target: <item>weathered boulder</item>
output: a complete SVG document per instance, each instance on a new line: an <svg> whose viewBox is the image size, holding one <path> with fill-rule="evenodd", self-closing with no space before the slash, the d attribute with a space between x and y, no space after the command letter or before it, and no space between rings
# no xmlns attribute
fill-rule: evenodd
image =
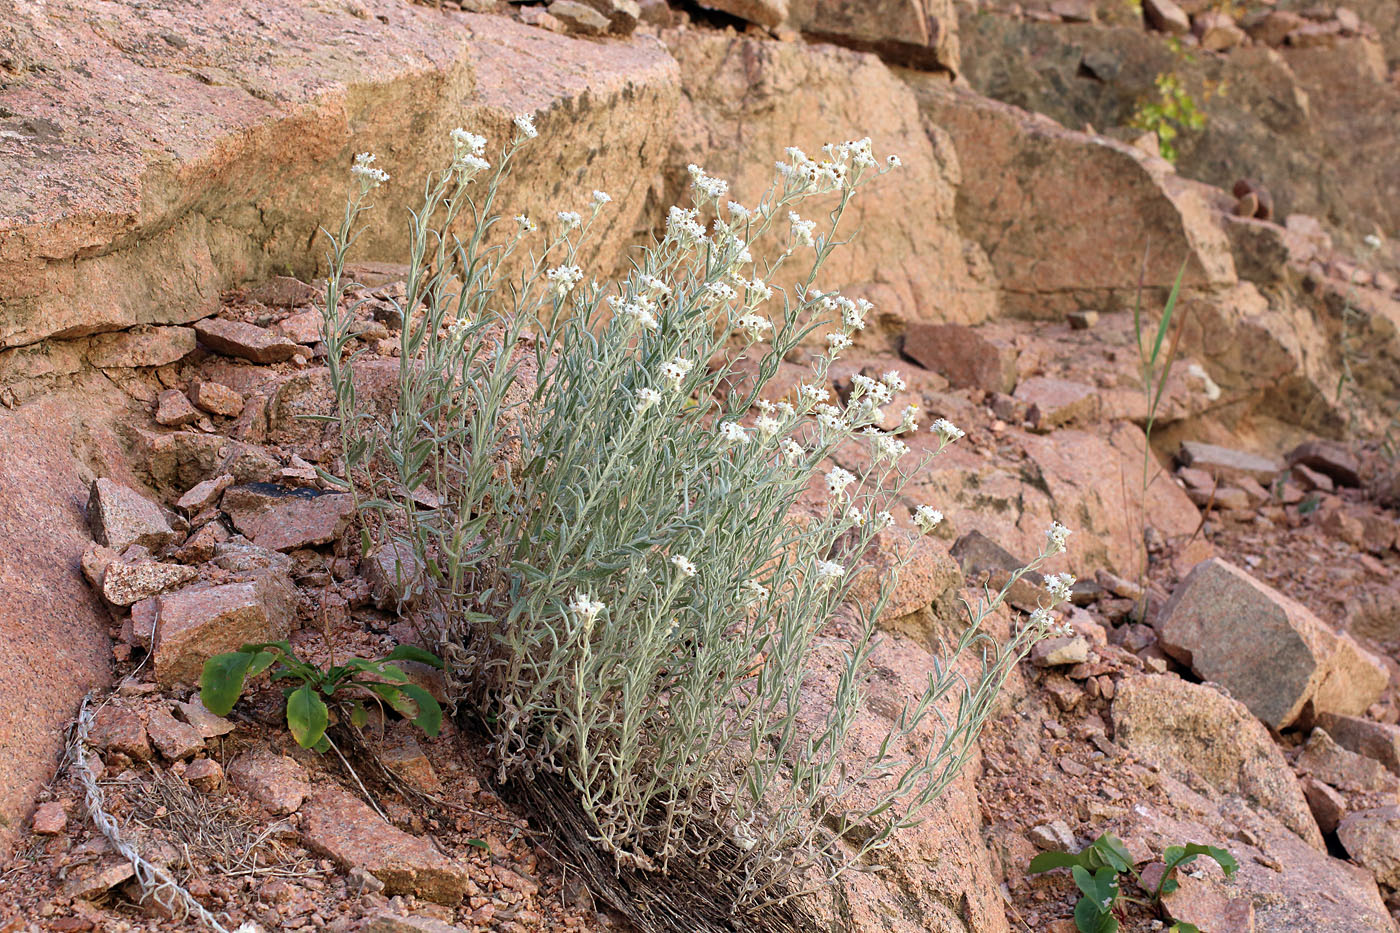
<svg viewBox="0 0 1400 933"><path fill-rule="evenodd" d="M1322 838L1295 776L1267 731L1242 704L1206 686L1191 684L1169 676L1134 676L1119 682L1111 709L1116 741L1145 758L1153 760L1180 780L1193 773L1223 795L1235 795L1276 815L1281 822L1315 848L1323 849Z"/></svg>
<svg viewBox="0 0 1400 933"><path fill-rule="evenodd" d="M1349 636L1335 634L1307 608L1219 558L1200 563L1175 589L1158 620L1161 647L1206 679L1221 683L1268 726L1279 730L1295 722L1309 702L1316 712L1358 714L1378 699L1390 676L1383 663L1360 648Z"/></svg>
<svg viewBox="0 0 1400 933"><path fill-rule="evenodd" d="M1187 467L1209 473L1219 479L1228 479L1246 476L1264 484L1272 483L1282 468L1281 464L1267 457L1216 445L1193 441L1184 441L1177 457Z"/></svg>
<svg viewBox="0 0 1400 933"><path fill-rule="evenodd" d="M988 392L1010 393L1015 386L1017 350L1006 341L985 335L978 329L959 324L945 323L912 322L906 329L901 347L903 354L924 368L940 374L955 388L978 388Z"/></svg>
<svg viewBox="0 0 1400 933"><path fill-rule="evenodd" d="M0 614L0 637L6 646L7 663L0 665L0 860L6 856L39 788L48 781L64 741L64 732L85 693L110 681L111 645L108 635L109 615L79 570L79 558L90 541L84 510L94 470L126 480L120 444L112 426L128 402L97 374L81 377L75 390L35 399L16 410L0 409L0 591L5 594L4 612Z"/></svg>
<svg viewBox="0 0 1400 933"><path fill-rule="evenodd" d="M689 32L675 35L670 47L681 67L683 98L666 173L666 204L682 201L689 179L685 168L692 162L730 183L733 199L752 206L773 178L773 160L783 158L784 147L799 146L815 158L823 144L868 134L878 159L894 153L904 162L901 168L871 182L852 202L842 221L842 229L862 231L856 241L833 252L822 273L823 287L840 287L845 294L864 296L876 305L863 340L891 342L906 321L919 319L977 323L995 313L995 284L982 252L959 235L953 200L959 177L957 156L943 133L925 131L913 93L875 56L829 46L774 42ZM788 285L802 278L801 262L789 262L779 280ZM814 201L809 214L821 210Z"/></svg>
<svg viewBox="0 0 1400 933"><path fill-rule="evenodd" d="M193 567L150 560L148 556L128 555L109 563L102 577L102 593L107 602L120 607L128 606L190 582L198 576L198 570Z"/></svg>
<svg viewBox="0 0 1400 933"><path fill-rule="evenodd" d="M1199 190L1175 177L1167 163L1113 140L1068 130L1046 118L930 78L909 77L929 129L948 133L956 150L976 162L977 170L963 172L957 192L957 221L962 232L986 251L1003 289L1002 305L1010 314L1055 318L1082 307L1129 306L1140 277L1148 289L1170 288L1184 260L1186 286L1222 286L1235 282L1235 270L1228 240ZM1144 270L1142 261L1149 231L1153 245ZM1103 237L1105 228L1121 232L1121 236ZM1092 223L1074 223L1071 218L1094 218Z"/></svg>
<svg viewBox="0 0 1400 933"><path fill-rule="evenodd" d="M579 259L608 272L633 228L667 141L676 98L676 65L654 43L638 40L604 46L532 29L503 16L444 16L422 6L379 0L328 10L284 0L268 0L250 17L233 0L182 1L160 10L129 0L111 4L98 22L82 0L58 0L24 24L32 65L0 92L0 107L26 117L13 125L0 178L0 294L0 348L31 344L45 337L92 334L140 323L185 323L214 313L220 289L288 270L309 280L323 252L306 246L342 212L353 154L376 150L390 176L359 246L367 257L401 259L407 246L403 208L421 196L424 174L444 164L451 149L448 131L461 124L503 143L514 112L536 113L541 131L501 198L508 210L540 215L569 206L559 201L559 179L579 179L575 188L608 190L615 202L594 228L600 238ZM407 125L413 126L413 145L403 145Z"/></svg>
<svg viewBox="0 0 1400 933"><path fill-rule="evenodd" d="M295 589L284 573L269 571L258 575L252 580L209 587L195 587L161 596L158 603L153 658L156 678L163 686L178 683L197 684L205 661L216 654L235 650L244 643L275 641L286 636L293 620L296 603Z"/></svg>
<svg viewBox="0 0 1400 933"><path fill-rule="evenodd" d="M1320 713L1316 719L1316 725L1322 729L1344 748L1378 761L1396 774L1400 774L1400 726L1347 715L1338 715L1331 713Z"/></svg>
<svg viewBox="0 0 1400 933"><path fill-rule="evenodd" d="M297 811L311 791L304 768L292 759L265 748L259 748L237 757L228 766L228 777L233 784L275 815L286 815Z"/></svg>

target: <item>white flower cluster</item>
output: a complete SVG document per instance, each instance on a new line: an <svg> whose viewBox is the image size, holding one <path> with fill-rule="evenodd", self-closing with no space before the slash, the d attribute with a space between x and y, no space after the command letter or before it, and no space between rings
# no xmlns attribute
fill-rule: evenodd
<svg viewBox="0 0 1400 933"><path fill-rule="evenodd" d="M567 609L575 615L586 632L591 630L596 618L606 607L601 601L597 601L589 594L580 589L575 591L574 597L567 605Z"/></svg>
<svg viewBox="0 0 1400 933"><path fill-rule="evenodd" d="M390 176L384 171L374 167L375 155L369 152L363 152L355 155L351 169L352 177L356 179L360 186L362 193L367 193L371 190L388 181Z"/></svg>
<svg viewBox="0 0 1400 933"><path fill-rule="evenodd" d="M707 238L704 226L698 221L699 209L685 209L678 206L672 206L668 213L666 228L667 237L684 247L693 248L705 242Z"/></svg>
<svg viewBox="0 0 1400 933"><path fill-rule="evenodd" d="M1050 574L1045 577L1045 586L1053 601L1057 603L1070 600L1072 587L1076 581L1074 576L1068 573Z"/></svg>
<svg viewBox="0 0 1400 933"><path fill-rule="evenodd" d="M476 175L490 168L490 162L481 156L487 143L486 138L459 127L451 131L450 135L454 150L453 167L463 181L469 181Z"/></svg>
<svg viewBox="0 0 1400 933"><path fill-rule="evenodd" d="M564 299L581 280L583 276L582 270L577 265L561 265L547 271L546 276L551 294L557 299Z"/></svg>
<svg viewBox="0 0 1400 933"><path fill-rule="evenodd" d="M634 410L638 413L644 412L660 403L661 399L661 395L656 389L645 387L636 391L636 400L634 404Z"/></svg>
<svg viewBox="0 0 1400 933"><path fill-rule="evenodd" d="M816 222L812 220L805 220L795 212L789 212L789 220L794 244L800 246L815 246L814 234Z"/></svg>
<svg viewBox="0 0 1400 933"><path fill-rule="evenodd" d="M694 563L683 555L677 555L672 557L670 561L684 577L692 577L696 575L697 569Z"/></svg>
<svg viewBox="0 0 1400 933"><path fill-rule="evenodd" d="M1065 551L1068 537L1071 532L1067 527L1055 520L1046 532L1050 553L1061 553Z"/></svg>
<svg viewBox="0 0 1400 933"><path fill-rule="evenodd" d="M831 469L825 476L828 491L832 497L839 499L844 498L846 494L846 488L857 479L852 473L838 466Z"/></svg>
<svg viewBox="0 0 1400 933"><path fill-rule="evenodd" d="M815 565L815 571L818 582L823 588L829 588L845 576L846 570L844 566L834 561L818 560Z"/></svg>
<svg viewBox="0 0 1400 933"><path fill-rule="evenodd" d="M945 445L964 437L965 433L950 421L944 418L935 419L930 429L939 436L941 444Z"/></svg>
<svg viewBox="0 0 1400 933"><path fill-rule="evenodd" d="M728 193L728 183L724 180L713 177L698 165L692 163L687 166L691 179L691 188L697 192L701 203L710 202L717 202Z"/></svg>
<svg viewBox="0 0 1400 933"><path fill-rule="evenodd" d="M742 425L734 421L726 421L720 425L719 433L722 440L725 444L738 445L748 444L750 438Z"/></svg>
<svg viewBox="0 0 1400 933"><path fill-rule="evenodd" d="M693 366L693 361L678 356L662 366L661 373L662 377L672 384L673 388L678 388Z"/></svg>
<svg viewBox="0 0 1400 933"><path fill-rule="evenodd" d="M582 223L582 217L576 211L559 211L556 216L562 230L566 234L574 229L578 228Z"/></svg>
<svg viewBox="0 0 1400 933"><path fill-rule="evenodd" d="M523 138L528 139L532 139L538 136L538 132L535 126L533 114L521 113L514 117L514 124L521 133Z"/></svg>
<svg viewBox="0 0 1400 933"><path fill-rule="evenodd" d="M941 512L925 504L921 504L914 510L913 519L916 526L922 534L930 534L938 524L942 522L944 517Z"/></svg>
<svg viewBox="0 0 1400 933"><path fill-rule="evenodd" d="M759 315L750 313L740 316L736 322L737 327L745 333L751 341L757 342L763 339L765 335L773 329L771 321Z"/></svg>
<svg viewBox="0 0 1400 933"><path fill-rule="evenodd" d="M521 235L534 232L538 230L538 224L525 214L517 214L515 218L518 228L518 233Z"/></svg>

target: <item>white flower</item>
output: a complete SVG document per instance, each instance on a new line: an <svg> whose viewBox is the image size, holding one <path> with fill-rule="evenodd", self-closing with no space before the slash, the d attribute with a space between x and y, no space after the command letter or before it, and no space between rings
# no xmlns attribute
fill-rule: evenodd
<svg viewBox="0 0 1400 933"><path fill-rule="evenodd" d="M565 234L578 227L582 224L582 218L577 212L571 211L559 211L556 216Z"/></svg>
<svg viewBox="0 0 1400 933"><path fill-rule="evenodd" d="M694 246L706 240L705 228L698 221L698 209L685 209L673 205L669 210L667 220L667 236L685 246Z"/></svg>
<svg viewBox="0 0 1400 933"><path fill-rule="evenodd" d="M779 445L782 455L789 465L796 465L802 461L807 455L807 451L800 443L789 437L782 440Z"/></svg>
<svg viewBox="0 0 1400 933"><path fill-rule="evenodd" d="M1382 244L1380 237L1375 234L1367 234L1364 239L1366 246L1373 250L1379 250Z"/></svg>
<svg viewBox="0 0 1400 933"><path fill-rule="evenodd" d="M519 233L523 234L535 232L538 228L537 223L524 214L518 214L514 218L518 226Z"/></svg>
<svg viewBox="0 0 1400 933"><path fill-rule="evenodd" d="M621 313L631 319L633 323L645 329L654 331L659 328L659 322L647 307L640 300L621 304Z"/></svg>
<svg viewBox="0 0 1400 933"><path fill-rule="evenodd" d="M845 420L840 409L832 405L823 404L816 407L816 417L819 424L823 429L834 431L842 431L847 430L849 426Z"/></svg>
<svg viewBox="0 0 1400 933"><path fill-rule="evenodd" d="M1073 575L1066 573L1062 573L1045 576L1045 585L1053 600L1058 603L1069 600L1071 595L1071 589L1076 581Z"/></svg>
<svg viewBox="0 0 1400 933"><path fill-rule="evenodd" d="M487 141L486 137L474 134L460 127L451 131L450 137L456 151L460 153L467 153L479 155L484 151Z"/></svg>
<svg viewBox="0 0 1400 933"><path fill-rule="evenodd" d="M641 274L638 280L643 286L664 295L669 295L671 291L670 287L661 279L648 274Z"/></svg>
<svg viewBox="0 0 1400 933"><path fill-rule="evenodd" d="M932 532L937 525L941 523L944 517L941 512L923 503L916 508L913 517L914 523L921 533L928 534Z"/></svg>
<svg viewBox="0 0 1400 933"><path fill-rule="evenodd" d="M634 410L639 413L643 412L660 403L661 399L660 393L654 389L648 387L637 390Z"/></svg>
<svg viewBox="0 0 1400 933"><path fill-rule="evenodd" d="M750 218L751 214L750 210L742 204L732 200L728 202L728 209L731 216L738 220L746 221Z"/></svg>
<svg viewBox="0 0 1400 933"><path fill-rule="evenodd" d="M891 154L886 159L887 168L894 169L902 166L902 161L898 155Z"/></svg>
<svg viewBox="0 0 1400 933"><path fill-rule="evenodd" d="M792 417L797 413L794 407L790 402L784 401L779 401L775 407L777 412L787 417Z"/></svg>
<svg viewBox="0 0 1400 933"><path fill-rule="evenodd" d="M592 199L594 204L600 207L612 201L610 195L603 191L595 189L592 193Z"/></svg>
<svg viewBox="0 0 1400 933"><path fill-rule="evenodd" d="M881 381L887 388L893 392L903 391L907 387L905 382L897 371L892 370L885 373L881 376Z"/></svg>
<svg viewBox="0 0 1400 933"><path fill-rule="evenodd" d="M722 302L729 302L734 300L737 296L736 291L727 284L723 282L716 281L705 286L705 289L711 299Z"/></svg>
<svg viewBox="0 0 1400 933"><path fill-rule="evenodd" d="M846 520L855 527L862 527L866 524L867 518L863 510L852 504L846 511Z"/></svg>
<svg viewBox="0 0 1400 933"><path fill-rule="evenodd" d="M877 432L872 437L872 443L877 461L888 459L896 462L910 451L908 445L894 437Z"/></svg>
<svg viewBox="0 0 1400 933"><path fill-rule="evenodd" d="M549 283L551 292L556 298L563 299L581 280L583 275L582 271L578 266L570 265L563 265L548 270L545 277Z"/></svg>
<svg viewBox="0 0 1400 933"><path fill-rule="evenodd" d="M697 571L695 564L681 554L671 557L670 561L679 571L684 577L694 577Z"/></svg>
<svg viewBox="0 0 1400 933"><path fill-rule="evenodd" d="M532 139L536 137L538 133L534 123L534 114L524 113L514 116L514 124L520 130L524 137Z"/></svg>
<svg viewBox="0 0 1400 933"><path fill-rule="evenodd" d="M766 333L774 328L770 321L758 315L752 314L745 314L738 318L736 323L739 329L745 332L751 340L756 341L762 340Z"/></svg>
<svg viewBox="0 0 1400 933"><path fill-rule="evenodd" d="M829 398L830 394L828 390L820 386L813 384L803 384L799 390L799 394L804 400L812 402L824 402Z"/></svg>
<svg viewBox="0 0 1400 933"><path fill-rule="evenodd" d="M900 423L895 433L905 433L917 430L918 426L918 417L919 409L917 405L911 404L906 406L902 411Z"/></svg>
<svg viewBox="0 0 1400 933"><path fill-rule="evenodd" d="M846 570L841 564L832 561L818 560L815 566L815 571L819 585L823 588L828 588L845 576Z"/></svg>
<svg viewBox="0 0 1400 933"><path fill-rule="evenodd" d="M372 166L376 156L368 151L355 155L351 170L351 174L359 183L362 193L366 193L371 190L388 181L390 176L385 172Z"/></svg>
<svg viewBox="0 0 1400 933"><path fill-rule="evenodd" d="M950 421L944 418L939 418L932 423L931 430L938 434L943 444L949 443L965 436L965 432L960 429Z"/></svg>
<svg viewBox="0 0 1400 933"><path fill-rule="evenodd" d="M881 529L892 526L894 522L894 517L889 511L881 511L876 514L875 518L876 528Z"/></svg>
<svg viewBox="0 0 1400 933"><path fill-rule="evenodd" d="M766 438L776 435L781 429L782 425L778 420L768 415L763 415L755 420L754 427L755 431L761 436Z"/></svg>
<svg viewBox="0 0 1400 933"><path fill-rule="evenodd" d="M678 387L693 366L693 362L681 357L677 357L663 365L661 372L663 378L672 383L673 387Z"/></svg>
<svg viewBox="0 0 1400 933"><path fill-rule="evenodd" d="M747 580L739 587L744 596L744 603L749 604L761 602L767 599L769 594L769 589L765 586L753 580Z"/></svg>
<svg viewBox="0 0 1400 933"><path fill-rule="evenodd" d="M832 333L827 335L826 339L830 352L833 357L852 346L853 342L849 336L843 333Z"/></svg>
<svg viewBox="0 0 1400 933"><path fill-rule="evenodd" d="M854 301L844 297L836 298L836 303L841 309L842 320L845 327L854 330L865 329L865 316L874 306L864 298Z"/></svg>
<svg viewBox="0 0 1400 933"><path fill-rule="evenodd" d="M717 201L728 193L728 184L723 180L712 177L701 167L693 163L687 166L692 179L691 187L699 193L703 200Z"/></svg>
<svg viewBox="0 0 1400 933"><path fill-rule="evenodd" d="M1062 553L1066 548L1067 537L1072 533L1068 528L1054 520L1046 532L1050 553Z"/></svg>
<svg viewBox="0 0 1400 933"><path fill-rule="evenodd" d="M454 166L463 180L470 180L478 174L490 168L490 162L476 155L467 154L456 160Z"/></svg>
<svg viewBox="0 0 1400 933"><path fill-rule="evenodd" d="M1038 608L1030 613L1030 625L1036 629L1042 631L1050 629L1053 624L1053 618L1049 610L1045 608Z"/></svg>
<svg viewBox="0 0 1400 933"><path fill-rule="evenodd" d="M793 238L796 245L803 246L814 246L815 221L802 219L796 212L789 212L789 218Z"/></svg>
<svg viewBox="0 0 1400 933"><path fill-rule="evenodd" d="M773 294L772 288L760 278L756 277L750 281L743 283L748 291L748 304L752 307L771 298Z"/></svg>
<svg viewBox="0 0 1400 933"><path fill-rule="evenodd" d="M731 421L727 421L720 426L719 433L723 441L727 443L739 445L746 444L750 439L744 428L737 422Z"/></svg>
<svg viewBox="0 0 1400 933"><path fill-rule="evenodd" d="M597 617L606 607L601 601L594 600L591 595L577 588L572 601L566 607L577 616L580 622L586 630L590 630Z"/></svg>
<svg viewBox="0 0 1400 933"><path fill-rule="evenodd" d="M825 478L828 490L833 497L844 498L846 487L855 481L855 476L848 471L838 466L827 473Z"/></svg>

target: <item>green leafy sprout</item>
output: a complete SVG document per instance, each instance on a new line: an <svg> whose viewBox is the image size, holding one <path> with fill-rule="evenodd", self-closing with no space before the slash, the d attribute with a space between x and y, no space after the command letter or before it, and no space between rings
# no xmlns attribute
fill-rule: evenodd
<svg viewBox="0 0 1400 933"><path fill-rule="evenodd" d="M1074 918L1079 933L1117 933L1121 925L1116 912L1122 902L1134 903L1162 910L1161 898L1176 891L1180 885L1174 874L1203 855L1215 860L1229 879L1239 869L1236 860L1225 849L1202 844L1166 847L1163 854L1163 870L1155 886L1147 888L1123 842L1110 833L1104 833L1079 853L1047 852L1039 854L1029 864L1030 873L1041 873L1061 868L1069 868L1082 896L1075 907ZM1122 894L1119 875L1130 874L1135 884L1150 897L1147 901ZM1196 925L1179 920L1169 928L1169 933L1200 933Z"/></svg>
<svg viewBox="0 0 1400 933"><path fill-rule="evenodd" d="M386 704L432 737L439 734L443 715L440 704L424 687L411 682L408 675L395 661L415 661L442 670L444 662L432 653L412 645L399 645L382 658L373 661L357 657L324 670L300 660L288 641L244 644L239 650L215 655L205 662L201 678L201 701L215 715L226 716L242 694L248 679L276 666L271 675L271 681L290 680L299 684L285 688L287 725L298 745L321 753L331 747L326 733L330 715L329 701L343 709L353 726L362 727L368 719L366 700Z"/></svg>

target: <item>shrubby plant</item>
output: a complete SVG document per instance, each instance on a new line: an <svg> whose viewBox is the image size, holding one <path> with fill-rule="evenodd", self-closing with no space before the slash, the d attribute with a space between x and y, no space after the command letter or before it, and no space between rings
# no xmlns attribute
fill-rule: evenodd
<svg viewBox="0 0 1400 933"><path fill-rule="evenodd" d="M845 403L829 396L827 371L865 325L870 303L821 290L816 281L850 200L872 179L899 166L897 158L876 162L868 140L828 146L818 159L789 148L768 190L754 206L731 201L726 183L691 165L692 206L671 208L662 234L615 280L599 280L581 258L591 227L611 199L603 192L546 220L501 217L495 205L502 181L536 132L524 115L492 166L482 136L455 130L453 162L426 183L422 205L412 214L397 408L377 419L359 409L348 346L357 304L347 300L346 257L380 175L367 154L355 161L356 186L332 243L325 332L343 442L343 469L325 477L354 492L364 524L363 548L391 548L423 575L424 600L413 616L445 655L459 700L485 724L501 782L560 788L579 816L584 845L607 854L617 875L703 877L727 913L763 913L874 859L899 831L913 825L963 766L1009 672L1054 625L1047 605L1001 644L980 629L1006 593L986 593L873 754L850 749L881 609L898 582L899 560L868 603L850 600L861 557L894 527L913 458L899 434L876 427L902 379L858 377ZM838 611L855 621L828 710L813 727L800 716L814 652ZM769 402L761 393L786 355L817 339L823 347L805 384L787 401ZM851 440L869 446L858 472L831 465L829 454ZM1067 529L1054 525L1030 571L1064 548ZM922 504L908 518L919 532L931 531L943 516ZM963 434L941 419L932 425L938 451ZM804 271L790 292L772 283L795 263ZM1066 598L1071 577L1050 578L1055 601ZM978 670L968 678L954 662L975 655ZM917 429L918 411L903 411L902 433ZM801 507L809 488L821 499L819 510Z"/></svg>

